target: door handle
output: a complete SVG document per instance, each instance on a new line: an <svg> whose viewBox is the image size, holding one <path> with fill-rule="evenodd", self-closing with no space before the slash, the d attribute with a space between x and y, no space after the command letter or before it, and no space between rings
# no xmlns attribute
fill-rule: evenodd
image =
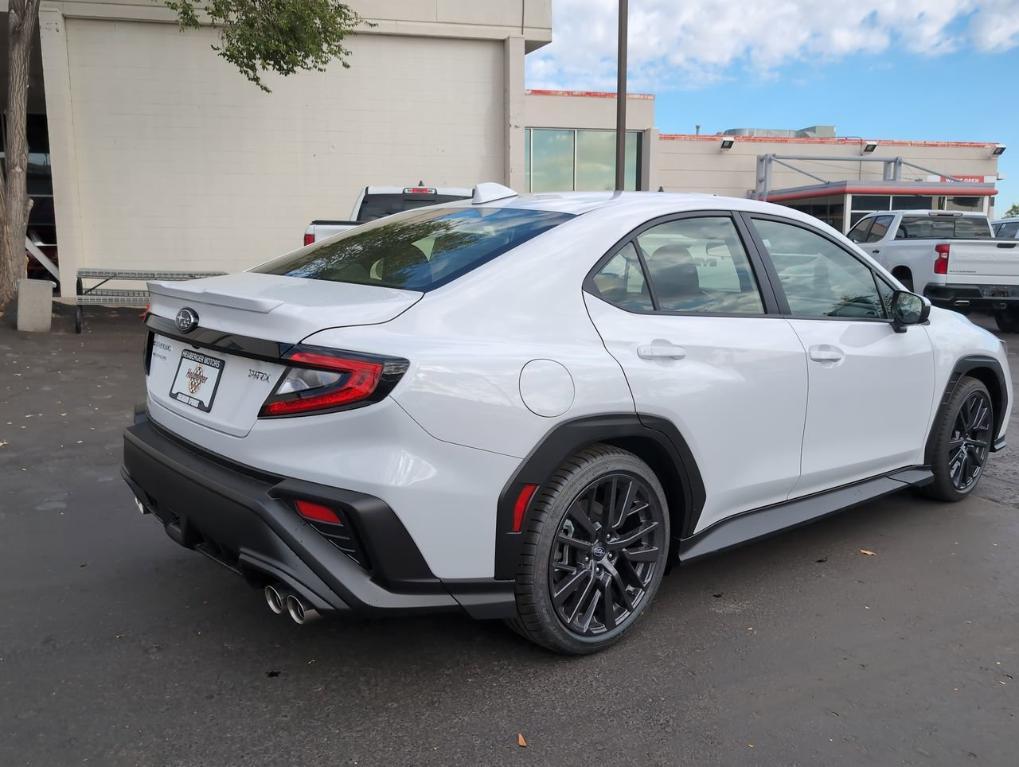
<svg viewBox="0 0 1019 767"><path fill-rule="evenodd" d="M640 358L652 360L657 359L671 359L676 360L683 359L687 353L683 347L676 345L665 339L655 339L648 344L640 345L637 348L637 353Z"/></svg>
<svg viewBox="0 0 1019 767"><path fill-rule="evenodd" d="M831 345L824 344L820 345L811 346L808 351L811 360L822 363L836 363L840 362L844 359L845 355L843 351L837 347Z"/></svg>
<svg viewBox="0 0 1019 767"><path fill-rule="evenodd" d="M876 254L880 253L880 249L874 249L870 252L872 252L872 254Z"/></svg>

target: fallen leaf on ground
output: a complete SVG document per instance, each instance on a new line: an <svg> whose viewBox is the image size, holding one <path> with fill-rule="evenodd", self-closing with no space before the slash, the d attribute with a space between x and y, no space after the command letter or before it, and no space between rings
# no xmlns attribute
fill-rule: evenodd
<svg viewBox="0 0 1019 767"><path fill-rule="evenodd" d="M522 733L518 733L517 738L517 742L519 747L527 747L527 742Z"/></svg>
<svg viewBox="0 0 1019 767"><path fill-rule="evenodd" d="M866 556L877 556L876 552L866 549L861 549L860 548L859 553Z"/></svg>

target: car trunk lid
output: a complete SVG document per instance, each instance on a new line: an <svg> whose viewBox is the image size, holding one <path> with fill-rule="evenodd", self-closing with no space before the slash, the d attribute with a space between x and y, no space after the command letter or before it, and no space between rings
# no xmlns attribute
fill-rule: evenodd
<svg viewBox="0 0 1019 767"><path fill-rule="evenodd" d="M288 365L277 357L311 334L329 328L386 323L420 300L422 293L388 288L263 274L244 273L177 283L150 283L153 337L147 381L149 399L165 411L238 438L248 435L264 402L282 377ZM186 332L174 323L182 309L189 309L197 319L197 327Z"/></svg>

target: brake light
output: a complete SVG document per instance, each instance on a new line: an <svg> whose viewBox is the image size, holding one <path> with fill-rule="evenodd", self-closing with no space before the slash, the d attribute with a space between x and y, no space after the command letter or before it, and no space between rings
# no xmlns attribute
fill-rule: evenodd
<svg viewBox="0 0 1019 767"><path fill-rule="evenodd" d="M315 240L315 235L312 233L305 233L303 237L303 245L308 246L314 244Z"/></svg>
<svg viewBox="0 0 1019 767"><path fill-rule="evenodd" d="M940 243L935 245L936 258L933 270L935 274L944 275L948 274L948 270L950 251L950 244L946 243Z"/></svg>
<svg viewBox="0 0 1019 767"><path fill-rule="evenodd" d="M342 525L342 522L338 515L330 508L324 505L301 499L297 499L294 503L299 514L306 519L313 521L337 525Z"/></svg>
<svg viewBox="0 0 1019 767"><path fill-rule="evenodd" d="M420 186L416 187L412 187L404 188L403 193L406 194L427 194L432 195L436 194L436 189Z"/></svg>
<svg viewBox="0 0 1019 767"><path fill-rule="evenodd" d="M311 347L298 347L284 356L290 366L262 407L258 417L290 416L324 412L363 406L383 399L392 389L406 370L408 362L402 359L378 357Z"/></svg>

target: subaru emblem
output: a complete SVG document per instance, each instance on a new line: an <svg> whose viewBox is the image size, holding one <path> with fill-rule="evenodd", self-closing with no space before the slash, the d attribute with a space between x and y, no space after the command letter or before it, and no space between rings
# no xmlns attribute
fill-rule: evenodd
<svg viewBox="0 0 1019 767"><path fill-rule="evenodd" d="M177 312L175 320L176 327L183 333L188 333L194 330L198 325L199 319L197 313L192 309L188 307L184 307Z"/></svg>

